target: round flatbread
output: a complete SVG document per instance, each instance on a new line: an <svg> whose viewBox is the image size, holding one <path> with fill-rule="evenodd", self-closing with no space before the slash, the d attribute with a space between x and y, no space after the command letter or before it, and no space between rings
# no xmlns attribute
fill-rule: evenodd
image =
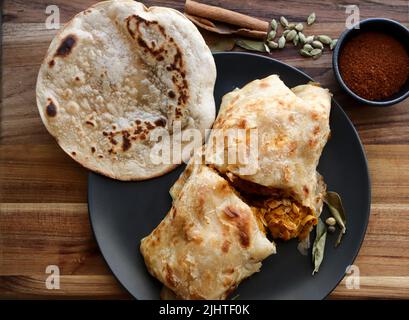
<svg viewBox="0 0 409 320"><path fill-rule="evenodd" d="M167 148L172 152L175 127L181 128L181 134L191 129L197 129L205 139L205 129L210 128L215 118L213 91L216 75L215 64L211 53L198 30L183 14L170 8L158 7L146 8L143 4L132 1L107 1L99 3L75 16L52 41L39 72L36 89L38 110L45 125L65 152L85 167L110 177L122 180L141 180L161 175L176 167L175 159L158 160L157 154L151 156L159 142L163 150ZM181 150L190 141L181 141Z"/></svg>

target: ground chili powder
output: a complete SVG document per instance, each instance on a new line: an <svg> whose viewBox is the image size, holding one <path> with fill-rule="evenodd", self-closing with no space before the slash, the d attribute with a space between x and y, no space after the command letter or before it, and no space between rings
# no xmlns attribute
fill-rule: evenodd
<svg viewBox="0 0 409 320"><path fill-rule="evenodd" d="M357 35L346 43L340 53L339 64L340 72L343 80L350 89L359 96L369 100L381 100L389 97L400 90L407 80L409 75L409 59L408 54L404 46L392 36L379 32L371 32L367 31Z"/></svg>

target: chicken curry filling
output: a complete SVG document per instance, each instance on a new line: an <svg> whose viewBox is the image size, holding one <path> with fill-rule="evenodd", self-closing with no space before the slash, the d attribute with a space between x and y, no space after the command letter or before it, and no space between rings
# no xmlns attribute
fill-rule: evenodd
<svg viewBox="0 0 409 320"><path fill-rule="evenodd" d="M239 192L241 196L251 207L257 219L260 229L265 233L269 232L273 239L289 240L293 238L297 238L301 240L305 239L311 231L312 227L318 223L318 219L310 208L304 206L290 196L285 194L282 190L269 188L247 181L228 173L227 176L234 188Z"/></svg>

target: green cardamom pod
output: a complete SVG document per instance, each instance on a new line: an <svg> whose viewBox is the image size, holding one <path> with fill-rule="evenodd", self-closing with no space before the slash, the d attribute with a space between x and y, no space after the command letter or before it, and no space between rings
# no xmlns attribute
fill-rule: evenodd
<svg viewBox="0 0 409 320"><path fill-rule="evenodd" d="M303 56L306 57L310 57L312 56L310 52L306 50L302 49L298 52Z"/></svg>
<svg viewBox="0 0 409 320"><path fill-rule="evenodd" d="M296 27L295 23L289 23L287 27L286 28L290 30L291 30L295 29L295 25Z"/></svg>
<svg viewBox="0 0 409 320"><path fill-rule="evenodd" d="M280 17L280 22L282 26L286 28L288 25L288 20L283 16Z"/></svg>
<svg viewBox="0 0 409 320"><path fill-rule="evenodd" d="M309 44L305 44L303 47L303 49L309 52L313 50L314 48Z"/></svg>
<svg viewBox="0 0 409 320"><path fill-rule="evenodd" d="M277 25L278 27L277 21L274 19L272 19L271 22L271 29L275 31L277 30Z"/></svg>
<svg viewBox="0 0 409 320"><path fill-rule="evenodd" d="M323 45L319 40L315 40L313 41L312 41L311 45L315 48L321 49L322 51L323 47Z"/></svg>
<svg viewBox="0 0 409 320"><path fill-rule="evenodd" d="M270 31L268 35L267 40L273 40L276 36L276 32L277 31L274 30Z"/></svg>
<svg viewBox="0 0 409 320"><path fill-rule="evenodd" d="M282 34L285 38L287 35L291 30L284 30Z"/></svg>
<svg viewBox="0 0 409 320"><path fill-rule="evenodd" d="M297 34L296 30L292 30L287 34L286 39L288 41L292 41L295 37Z"/></svg>
<svg viewBox="0 0 409 320"><path fill-rule="evenodd" d="M317 48L316 48L312 50L311 49L310 54L313 56L320 55L322 52L322 50Z"/></svg>
<svg viewBox="0 0 409 320"><path fill-rule="evenodd" d="M319 35L318 38L319 41L324 44L328 45L330 44L332 40L329 36L323 35Z"/></svg>
<svg viewBox="0 0 409 320"><path fill-rule="evenodd" d="M333 50L335 47L337 43L338 39L335 39L331 41L330 46L330 50Z"/></svg>
<svg viewBox="0 0 409 320"><path fill-rule="evenodd" d="M297 46L299 42L299 36L297 33L293 40L294 47L295 46Z"/></svg>
<svg viewBox="0 0 409 320"><path fill-rule="evenodd" d="M314 40L314 36L307 36L305 40L306 41L304 42L309 44L313 42Z"/></svg>
<svg viewBox="0 0 409 320"><path fill-rule="evenodd" d="M268 53L272 52L271 51L269 47L266 43L264 43L264 47L266 52Z"/></svg>
<svg viewBox="0 0 409 320"><path fill-rule="evenodd" d="M298 23L295 27L296 30L298 31L302 31L304 27L302 23Z"/></svg>
<svg viewBox="0 0 409 320"><path fill-rule="evenodd" d="M313 12L308 16L307 21L307 23L308 25L312 25L315 21L316 20L316 16L315 12Z"/></svg>
<svg viewBox="0 0 409 320"><path fill-rule="evenodd" d="M298 33L299 39L299 40L302 45L305 44L306 39L305 35L301 32Z"/></svg>
<svg viewBox="0 0 409 320"><path fill-rule="evenodd" d="M278 41L278 48L282 49L283 48L284 48L286 41L286 40L284 36L281 36Z"/></svg>
<svg viewBox="0 0 409 320"><path fill-rule="evenodd" d="M277 43L273 41L267 41L267 44L270 49L277 49L278 47L278 43Z"/></svg>

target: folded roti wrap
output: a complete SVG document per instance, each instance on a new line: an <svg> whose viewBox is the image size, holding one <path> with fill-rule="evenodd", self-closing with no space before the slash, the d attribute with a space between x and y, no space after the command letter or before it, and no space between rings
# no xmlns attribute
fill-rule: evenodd
<svg viewBox="0 0 409 320"><path fill-rule="evenodd" d="M221 177L212 169L203 165L194 165L195 168L174 200L172 208L155 230L141 241L141 252L150 273L157 278L171 290L175 292L178 298L185 299L224 299L237 287L240 282L260 269L262 260L275 252L275 245L269 241L259 227L258 222L249 206L243 202L226 180Z"/></svg>
<svg viewBox="0 0 409 320"><path fill-rule="evenodd" d="M282 215L283 219L273 219L272 226L273 237L287 239L295 237L304 238L315 224L322 208L322 200L325 193L325 185L322 178L316 170L320 156L330 134L329 121L331 98L329 91L314 84L301 85L290 90L275 74L264 79L252 81L241 89L237 89L225 95L206 148L206 161L221 173L227 176L239 191L252 196L249 201L255 203L255 207L266 208L270 211L281 207L275 215ZM228 135L232 129L243 129L256 132L258 148L251 148L250 163L230 162L226 155L224 139L219 136ZM269 197L271 198L259 200L260 196ZM268 218L275 216L269 213Z"/></svg>

